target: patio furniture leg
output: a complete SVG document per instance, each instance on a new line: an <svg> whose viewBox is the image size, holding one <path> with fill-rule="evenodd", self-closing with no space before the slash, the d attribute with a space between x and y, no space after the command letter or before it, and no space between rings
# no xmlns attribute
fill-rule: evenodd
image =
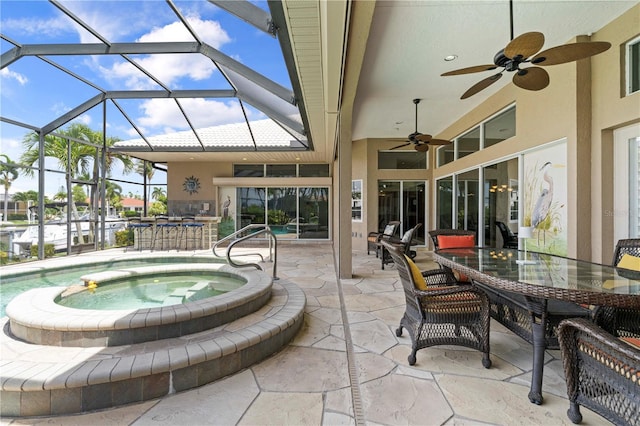
<svg viewBox="0 0 640 426"><path fill-rule="evenodd" d="M578 403L574 402L570 402L570 407L567 411L567 415L570 420L575 424L579 424L582 420L582 416L580 412L580 407Z"/></svg>
<svg viewBox="0 0 640 426"><path fill-rule="evenodd" d="M528 395L530 401L535 404L541 405L543 401L542 392L541 392L543 376L544 363L545 341L546 318L544 316L536 318L536 315L532 314L533 357L533 363L531 385L530 391Z"/></svg>

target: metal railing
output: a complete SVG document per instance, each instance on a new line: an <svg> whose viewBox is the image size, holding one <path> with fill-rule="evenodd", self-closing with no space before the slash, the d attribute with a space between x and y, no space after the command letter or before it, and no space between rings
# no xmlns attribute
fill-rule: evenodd
<svg viewBox="0 0 640 426"><path fill-rule="evenodd" d="M228 241L233 240L226 249L226 258L229 265L237 268L254 267L259 270L264 270L261 266L255 263L237 263L231 259L231 251L233 247L242 242L265 234L269 236L269 261L273 263L273 280L279 280L276 274L277 264L277 240L275 235L271 230L269 226L262 224L251 224L217 241L214 245L212 249L214 256L221 258L225 256L216 253L216 249L222 244ZM236 257L243 256L259 256L262 262L266 262L264 257L260 252L254 253L244 253L236 255ZM236 239L237 236L242 234L252 229L259 229L247 235Z"/></svg>

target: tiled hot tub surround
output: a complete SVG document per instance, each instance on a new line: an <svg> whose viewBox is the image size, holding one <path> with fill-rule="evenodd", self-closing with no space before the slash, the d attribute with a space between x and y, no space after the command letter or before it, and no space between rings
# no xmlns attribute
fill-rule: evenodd
<svg viewBox="0 0 640 426"><path fill-rule="evenodd" d="M171 393L201 386L249 367L276 352L289 343L302 326L306 300L304 292L293 283L282 281L277 284L271 299L263 309L219 327L192 335L106 349L72 347L53 349L16 340L7 343L16 354L29 354L15 357L8 353L2 353L0 408L0 416L49 416L90 411L158 398ZM1 334L0 339L12 339L7 334ZM4 328L6 319L0 325Z"/></svg>
<svg viewBox="0 0 640 426"><path fill-rule="evenodd" d="M272 279L264 272L251 269L236 269L224 264L179 264L141 267L104 272L83 277L85 281L93 280L105 285L108 281L147 274L206 271L239 278L247 282L241 287L221 295L192 302L162 307L127 310L89 310L68 308L54 302L67 288L63 287L40 288L27 291L14 298L5 309L9 318L10 330L13 335L30 343L53 346L75 346L86 347L119 346L188 335L216 327L260 309L271 297Z"/></svg>

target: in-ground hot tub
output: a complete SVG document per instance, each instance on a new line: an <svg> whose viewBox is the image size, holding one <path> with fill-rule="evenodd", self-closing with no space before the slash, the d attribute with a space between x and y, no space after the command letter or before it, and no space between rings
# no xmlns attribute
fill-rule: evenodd
<svg viewBox="0 0 640 426"><path fill-rule="evenodd" d="M266 275L257 271L236 269L224 264L182 264L140 267L85 275L82 279L89 288L94 287L105 289L112 283L155 280L159 283L169 277L179 274L197 276L193 283L165 293L159 300L160 306L122 309L80 309L64 306L58 302L64 299L62 295L69 291L69 287L52 287L29 290L15 297L6 308L11 334L30 343L55 346L78 346L82 347L126 345L188 335L216 327L260 309L271 297L272 280ZM213 277L226 277L228 282L218 285L228 291L221 294L214 294L219 281ZM135 284L130 289L135 293Z"/></svg>

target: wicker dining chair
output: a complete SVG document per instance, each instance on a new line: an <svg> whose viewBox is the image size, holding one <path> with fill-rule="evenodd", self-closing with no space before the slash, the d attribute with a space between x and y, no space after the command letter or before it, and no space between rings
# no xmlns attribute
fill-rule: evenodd
<svg viewBox="0 0 640 426"><path fill-rule="evenodd" d="M371 250L375 251L377 257L378 257L379 243L382 239L390 238L394 236L400 225L400 221L389 221L382 232L374 232L376 231L369 232L367 239L367 254L370 254Z"/></svg>
<svg viewBox="0 0 640 426"><path fill-rule="evenodd" d="M415 250L411 250L411 244L418 230L421 228L422 224L418 222L418 224L404 233L402 238L400 239L392 237L386 240L389 243L400 247L400 250L411 259L413 259L417 256L417 252ZM384 270L385 265L394 263L393 259L385 249L381 247L381 252L380 256L381 260L381 269Z"/></svg>
<svg viewBox="0 0 640 426"><path fill-rule="evenodd" d="M558 330L559 340L570 407L566 414L572 422L577 424L583 421L579 406L585 406L616 425L640 425L640 394L639 390L640 376L640 334L636 335L635 341L631 336L620 339L587 319L574 318L561 321Z"/></svg>
<svg viewBox="0 0 640 426"><path fill-rule="evenodd" d="M640 310L627 308L601 306L596 308L594 315L594 321L610 333L617 337L634 336L640 333ZM640 258L640 239L622 239L617 242L614 252L612 263L613 266L618 266L625 255L629 255L635 258ZM621 276L628 276L637 280L640 279L640 263L638 263L636 269L619 269L618 272Z"/></svg>
<svg viewBox="0 0 640 426"><path fill-rule="evenodd" d="M420 271L410 258L404 254L400 247L382 241L381 243L393 259L404 290L406 306L405 312L396 331L396 336L401 336L404 328L408 331L412 345L412 350L408 358L409 365L415 365L417 351L424 348L440 345L453 345L464 346L483 352L482 364L486 369L492 365L489 355L489 329L490 325L489 308L489 301L485 293L471 285L459 285L451 272L444 269Z"/></svg>

